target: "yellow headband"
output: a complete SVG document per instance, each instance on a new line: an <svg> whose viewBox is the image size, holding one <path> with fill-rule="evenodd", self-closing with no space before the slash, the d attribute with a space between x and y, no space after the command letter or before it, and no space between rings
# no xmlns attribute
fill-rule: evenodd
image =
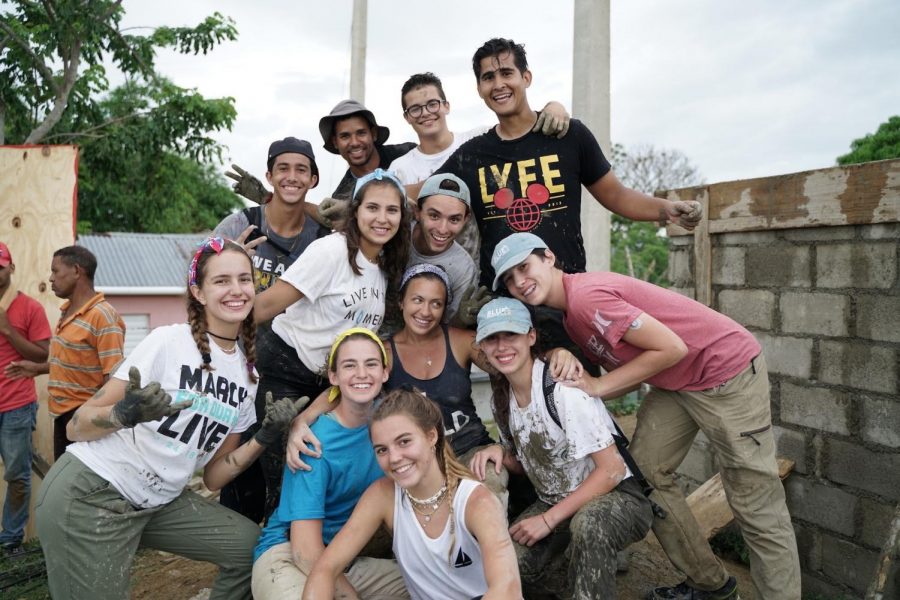
<svg viewBox="0 0 900 600"><path fill-rule="evenodd" d="M333 370L338 347L349 337L356 334L361 334L367 336L376 343L381 352L384 366L387 366L387 356L385 348L382 342L374 332L366 328L360 327L353 327L339 334L332 345L328 360L328 371ZM338 386L333 386L329 389L328 396L329 402L333 402L340 394L340 390Z"/></svg>

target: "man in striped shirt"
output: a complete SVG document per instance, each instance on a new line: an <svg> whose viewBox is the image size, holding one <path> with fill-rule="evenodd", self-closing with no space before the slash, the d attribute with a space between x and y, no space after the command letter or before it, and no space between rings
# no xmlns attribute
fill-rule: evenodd
<svg viewBox="0 0 900 600"><path fill-rule="evenodd" d="M93 281L97 265L96 257L88 249L78 246L69 246L55 251L52 262L50 282L53 292L65 301L61 307L61 316L51 339L48 363L39 363L23 360L12 363L7 370L8 377L32 377L49 372L49 410L54 417L54 456L57 460L70 442L66 436L66 426L75 410L94 395L116 369L124 356L123 352L125 325L118 313L105 299L103 294L95 291Z"/></svg>

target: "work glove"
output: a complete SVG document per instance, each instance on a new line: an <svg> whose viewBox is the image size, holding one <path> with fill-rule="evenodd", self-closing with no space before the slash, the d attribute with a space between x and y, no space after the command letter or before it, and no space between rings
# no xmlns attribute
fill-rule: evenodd
<svg viewBox="0 0 900 600"><path fill-rule="evenodd" d="M253 437L261 446L268 447L281 443L284 433L289 427L294 418L309 402L309 397L302 397L296 400L285 398L275 401L271 392L266 392L265 415L261 427Z"/></svg>
<svg viewBox="0 0 900 600"><path fill-rule="evenodd" d="M488 292L487 287L483 286L476 289L475 286L469 286L461 296L458 310L451 321L451 325L455 327L471 329L475 327L477 323L477 316L480 309L492 299L492 295Z"/></svg>
<svg viewBox="0 0 900 600"><path fill-rule="evenodd" d="M336 229L346 220L349 214L349 201L338 199L331 197L324 197L317 207L316 216L315 220L328 229Z"/></svg>
<svg viewBox="0 0 900 600"><path fill-rule="evenodd" d="M702 206L699 202L693 201L673 201L669 209L665 211L668 218L687 230L693 230L701 221L703 214Z"/></svg>
<svg viewBox="0 0 900 600"><path fill-rule="evenodd" d="M261 205L266 203L270 199L271 194L264 186L261 181L256 178L237 165L232 163L231 167L236 172L226 171L225 175L236 181L232 186L233 191L251 201Z"/></svg>
<svg viewBox="0 0 900 600"><path fill-rule="evenodd" d="M126 428L131 428L140 423L154 421L171 415L192 405L192 398L177 403L173 403L170 395L163 390L158 382L152 382L141 388L141 375L138 367L132 366L129 370L129 381L126 387L124 398L114 405L110 414L110 421L116 425Z"/></svg>
<svg viewBox="0 0 900 600"><path fill-rule="evenodd" d="M570 123L570 116L562 105L557 102L549 102L538 114L537 120L531 132L540 133L546 136L554 136L558 138L562 138L567 134Z"/></svg>

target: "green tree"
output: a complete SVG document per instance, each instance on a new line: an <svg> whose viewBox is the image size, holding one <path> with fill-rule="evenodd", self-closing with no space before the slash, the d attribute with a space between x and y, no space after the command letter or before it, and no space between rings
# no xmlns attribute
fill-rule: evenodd
<svg viewBox="0 0 900 600"><path fill-rule="evenodd" d="M619 144L613 144L611 163L616 176L628 187L649 194L659 191L699 185L703 180L698 170L683 153L677 150L657 149L652 146L638 146L630 150ZM670 283L666 278L669 240L656 223L635 222L613 214L611 221L611 270L667 287Z"/></svg>
<svg viewBox="0 0 900 600"><path fill-rule="evenodd" d="M209 133L230 129L236 116L233 98L207 99L195 90L182 88L161 77L155 70L156 51L167 48L183 54L205 54L223 41L236 39L237 33L232 20L216 12L194 27L159 27L142 34L120 27L124 11L121 0L6 0L0 19L0 143L62 143L79 145L79 230L194 231L213 227L219 218L237 206L239 202L210 166L221 159L223 148ZM105 65L111 65L126 79L124 84L111 90Z"/></svg>
<svg viewBox="0 0 900 600"><path fill-rule="evenodd" d="M837 164L844 165L896 158L900 158L900 116L893 116L879 126L878 130L873 134L869 134L851 142L851 152L837 158Z"/></svg>

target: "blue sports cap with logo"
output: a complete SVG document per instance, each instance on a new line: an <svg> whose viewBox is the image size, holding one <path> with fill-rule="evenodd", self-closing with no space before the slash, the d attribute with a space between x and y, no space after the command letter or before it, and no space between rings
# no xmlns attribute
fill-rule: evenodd
<svg viewBox="0 0 900 600"><path fill-rule="evenodd" d="M499 242L495 248L491 261L491 265L495 272L495 277L491 288L496 291L504 273L526 260L534 249L548 249L547 244L538 236L530 233L520 232L508 236Z"/></svg>
<svg viewBox="0 0 900 600"><path fill-rule="evenodd" d="M487 303L480 310L477 317L476 343L480 343L484 339L496 333L505 332L519 334L528 333L533 327L530 314L526 306L518 300L510 298L498 298Z"/></svg>

